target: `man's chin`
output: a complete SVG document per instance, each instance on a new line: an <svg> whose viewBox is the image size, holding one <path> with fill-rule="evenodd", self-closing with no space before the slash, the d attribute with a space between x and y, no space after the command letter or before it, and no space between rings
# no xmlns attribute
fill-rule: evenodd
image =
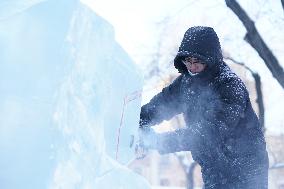
<svg viewBox="0 0 284 189"><path fill-rule="evenodd" d="M200 73L198 72L192 72L189 70L188 69L188 73L192 76L198 75Z"/></svg>

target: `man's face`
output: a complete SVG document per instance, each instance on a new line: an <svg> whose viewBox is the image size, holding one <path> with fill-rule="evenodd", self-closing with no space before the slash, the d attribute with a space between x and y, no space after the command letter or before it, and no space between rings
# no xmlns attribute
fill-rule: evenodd
<svg viewBox="0 0 284 189"><path fill-rule="evenodd" d="M206 67L206 64L202 61L196 58L192 57L187 57L183 62L186 67L190 72L194 74L202 72Z"/></svg>

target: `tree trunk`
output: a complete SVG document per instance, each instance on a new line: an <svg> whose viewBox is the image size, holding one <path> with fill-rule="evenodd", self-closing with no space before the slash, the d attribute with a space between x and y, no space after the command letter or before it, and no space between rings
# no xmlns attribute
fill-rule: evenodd
<svg viewBox="0 0 284 189"><path fill-rule="evenodd" d="M257 51L259 55L263 60L268 68L271 72L273 76L279 83L282 87L284 90L284 73L283 69L279 63L277 59L273 54L264 41L257 30L254 23L249 17L247 14L237 2L236 0L225 0L226 4L238 17L245 27L247 31L247 32L244 39Z"/></svg>
<svg viewBox="0 0 284 189"><path fill-rule="evenodd" d="M186 176L186 189L193 189L194 187L194 170L197 164L196 162L192 162L189 166L187 165L183 162L186 157L184 156L180 156L176 154L175 155L177 158L179 162L183 169Z"/></svg>
<svg viewBox="0 0 284 189"><path fill-rule="evenodd" d="M197 164L196 162L192 162L194 163L190 163L192 164L190 165L186 175L187 175L187 189L194 189L194 170Z"/></svg>
<svg viewBox="0 0 284 189"><path fill-rule="evenodd" d="M264 107L263 96L261 86L261 80L259 74L255 73L252 73L253 78L254 76L255 82L255 86L257 94L257 99L256 101L258 105L259 113L259 118L261 126L263 132L265 132L266 128L265 130L264 121L265 121L264 118Z"/></svg>

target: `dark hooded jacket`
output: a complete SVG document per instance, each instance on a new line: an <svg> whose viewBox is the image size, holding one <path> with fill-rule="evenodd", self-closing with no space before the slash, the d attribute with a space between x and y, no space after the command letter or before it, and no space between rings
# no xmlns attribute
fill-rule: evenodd
<svg viewBox="0 0 284 189"><path fill-rule="evenodd" d="M161 92L152 98L150 102L141 108L140 121L140 127L146 129L163 121L168 120L178 114L183 114L186 124L186 128L170 132L157 135L158 139L158 143L156 147L161 154L182 151L191 151L193 159L199 163L202 169L202 174L204 183L206 189L212 188L216 189L229 188L259 188L257 189L267 188L267 179L268 163L265 140L257 117L253 109L250 101L248 92L244 84L235 73L233 73L223 60L219 40L213 28L199 26L190 28L186 31L178 52L174 60L174 65L181 74L169 86L164 88ZM194 76L189 75L186 67L181 61L188 56L200 59L207 64L206 69L199 74Z"/></svg>

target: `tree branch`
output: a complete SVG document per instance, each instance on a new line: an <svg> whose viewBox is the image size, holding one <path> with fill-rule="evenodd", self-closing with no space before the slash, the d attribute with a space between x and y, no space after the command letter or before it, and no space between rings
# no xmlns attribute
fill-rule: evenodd
<svg viewBox="0 0 284 189"><path fill-rule="evenodd" d="M274 164L270 167L268 168L271 169L279 169L284 168L284 163L278 163Z"/></svg>
<svg viewBox="0 0 284 189"><path fill-rule="evenodd" d="M225 0L226 4L238 17L243 24L247 31L247 32L244 39L256 50L259 55L263 60L268 68L271 72L273 76L278 82L282 87L284 90L284 73L283 69L279 63L277 59L268 47L264 41L256 28L254 23L247 14L244 10L238 3L236 0ZM283 3L283 0L280 1Z"/></svg>

